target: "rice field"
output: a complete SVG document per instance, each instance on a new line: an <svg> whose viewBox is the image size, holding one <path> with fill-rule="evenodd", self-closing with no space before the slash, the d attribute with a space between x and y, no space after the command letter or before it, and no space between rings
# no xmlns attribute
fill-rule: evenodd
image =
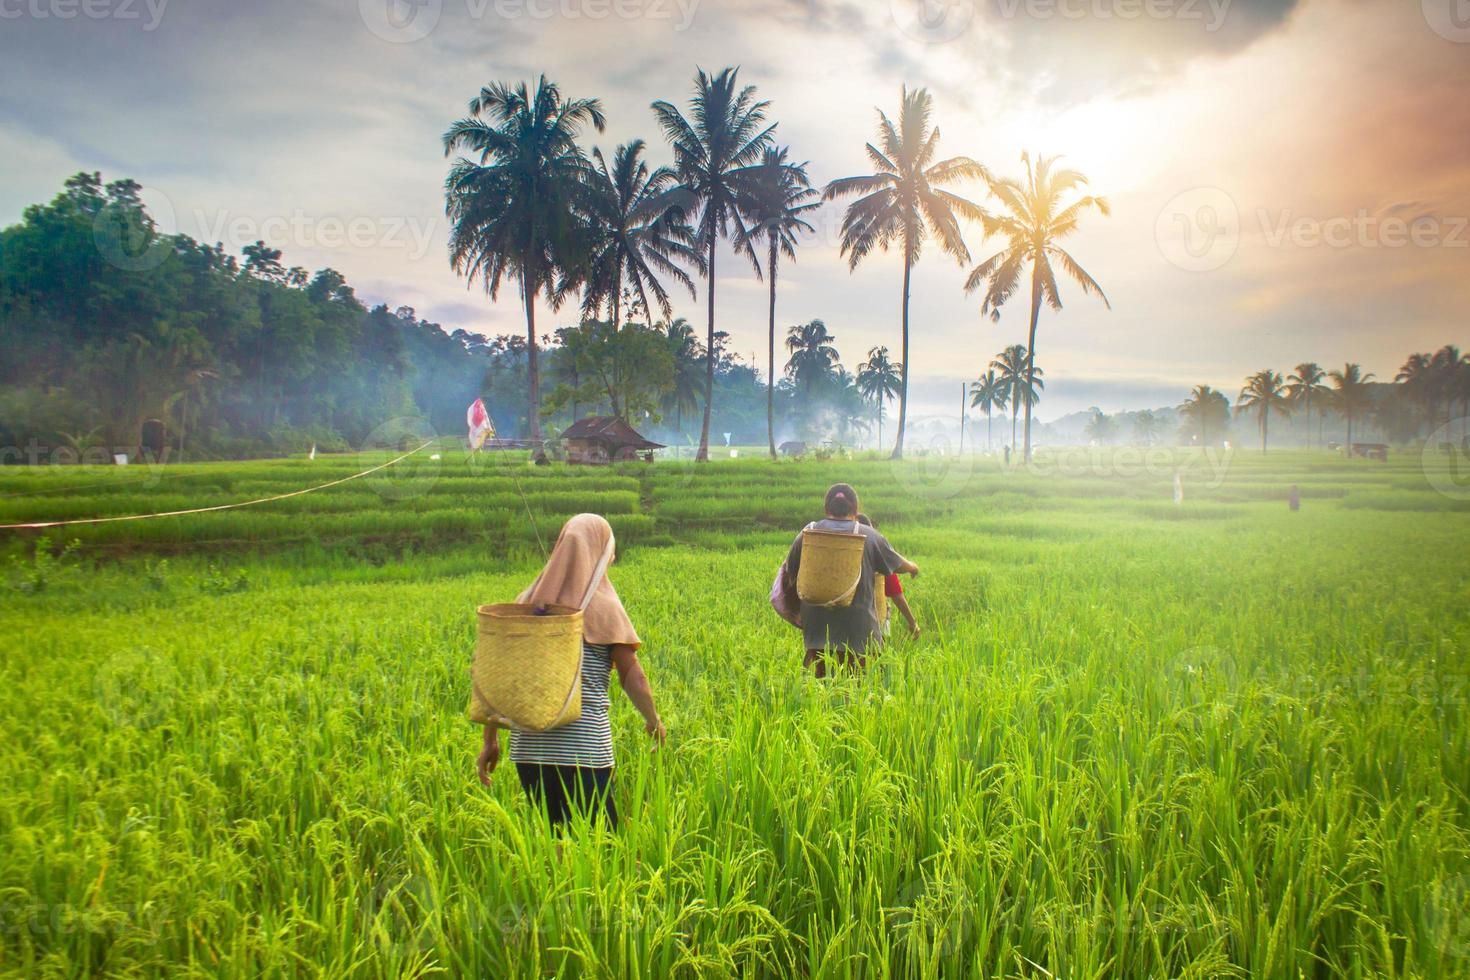
<svg viewBox="0 0 1470 980"><path fill-rule="evenodd" d="M1311 452L1085 451L1042 453L1033 472L1004 471L993 457L661 463L608 469L531 466L518 454L470 459L450 449L330 489L247 508L163 519L0 534L5 556L0 669L0 973L6 976L653 977L1470 977L1470 494L1461 459L1403 453L1387 464ZM651 754L631 704L613 695L620 832L583 826L559 843L503 770L487 792L472 773L479 733L463 718L475 604L510 599L531 577L562 520L585 509L608 515L621 544L612 576L646 643L641 654L670 734L665 750ZM865 674L820 682L801 674L800 637L769 610L766 595L785 548L837 478L857 485L866 511L924 573L906 588L925 635L892 642ZM0 523L129 514L246 501L337 479L389 458L351 456L228 464L0 470Z"/></svg>

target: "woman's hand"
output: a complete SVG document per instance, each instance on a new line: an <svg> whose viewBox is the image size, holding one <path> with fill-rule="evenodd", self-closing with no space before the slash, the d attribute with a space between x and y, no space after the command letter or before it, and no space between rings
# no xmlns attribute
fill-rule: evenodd
<svg viewBox="0 0 1470 980"><path fill-rule="evenodd" d="M485 786L490 786L490 777L498 765L501 754L500 742L496 726L492 725L486 725L484 731L484 743L477 759L477 769L480 782Z"/></svg>
<svg viewBox="0 0 1470 980"><path fill-rule="evenodd" d="M655 717L654 719L645 721L645 730L654 740L654 752L666 742L666 730L660 718Z"/></svg>

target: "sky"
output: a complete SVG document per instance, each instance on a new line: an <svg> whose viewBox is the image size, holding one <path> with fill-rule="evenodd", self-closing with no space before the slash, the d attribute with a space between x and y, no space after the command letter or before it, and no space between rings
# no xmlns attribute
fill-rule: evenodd
<svg viewBox="0 0 1470 980"><path fill-rule="evenodd" d="M525 320L512 290L494 301L455 273L447 260L442 135L484 83L551 77L568 96L600 98L609 124L584 140L605 150L641 136L656 163L673 162L648 106L659 98L687 105L695 70L734 66L769 104L777 139L818 183L868 171L864 151L881 110L895 115L903 85L930 90L943 156L969 155L1003 175L1019 175L1022 152L1061 157L1110 202L1111 216L1091 215L1064 245L1105 289L1110 307L1064 284L1062 311L1042 310L1036 353L1049 381L1041 419L1095 406L1109 412L1177 404L1201 382L1235 395L1247 373L1314 360L1332 368L1350 360L1388 380L1408 353L1470 341L1470 4L1461 0L426 0L0 0L0 224L11 224L79 169L138 180L161 226L236 250L259 238L282 250L285 264L341 269L364 301L406 305L444 326L489 334L523 332ZM993 323L962 288L968 269L998 248L974 225L966 226L967 264L928 248L914 271L910 365L914 415L957 415L960 390L1006 345L1026 341L1025 293ZM878 344L899 351L900 259L876 253L851 272L838 247L843 201L818 211L815 231L780 272L777 329L822 318L850 368ZM727 250L718 259L717 327L732 333L732 350L765 364L766 285ZM695 298L679 294L675 308L704 334L704 284ZM540 331L575 320L572 305L538 313ZM983 186L955 188L984 205Z"/></svg>

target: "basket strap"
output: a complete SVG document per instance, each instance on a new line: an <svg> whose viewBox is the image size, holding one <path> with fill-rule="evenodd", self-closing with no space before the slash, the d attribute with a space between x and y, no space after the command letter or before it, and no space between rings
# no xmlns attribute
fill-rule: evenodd
<svg viewBox="0 0 1470 980"><path fill-rule="evenodd" d="M613 538L609 538L593 574L579 607L582 611L586 610L602 581L613 556L615 547Z"/></svg>

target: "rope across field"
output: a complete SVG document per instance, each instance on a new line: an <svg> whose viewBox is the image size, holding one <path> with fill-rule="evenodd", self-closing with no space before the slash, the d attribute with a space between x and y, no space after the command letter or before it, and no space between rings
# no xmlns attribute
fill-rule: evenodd
<svg viewBox="0 0 1470 980"><path fill-rule="evenodd" d="M415 449L386 462L342 478L306 488L245 501L175 510L128 515L0 524L0 530L24 530L94 525L147 520L168 517L174 517L240 509L301 496L347 483L386 469L409 458L432 444L432 438Z"/></svg>

